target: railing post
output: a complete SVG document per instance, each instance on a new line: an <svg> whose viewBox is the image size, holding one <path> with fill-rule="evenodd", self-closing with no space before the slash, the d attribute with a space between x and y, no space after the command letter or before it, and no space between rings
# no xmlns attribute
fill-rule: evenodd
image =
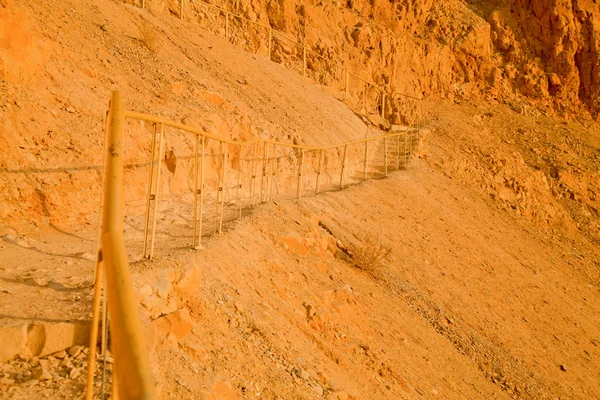
<svg viewBox="0 0 600 400"><path fill-rule="evenodd" d="M149 163L148 177L146 195L146 210L145 214L144 235L143 258L146 258L147 248L147 241L149 224L150 210L151 201L152 193L152 185L154 165L155 152L156 148L156 142L157 126L155 123L152 138L151 150L150 165ZM142 126L141 137L143 137L144 133L143 124Z"/></svg>
<svg viewBox="0 0 600 400"><path fill-rule="evenodd" d="M226 40L229 41L229 12L226 12L226 25L225 30Z"/></svg>
<svg viewBox="0 0 600 400"><path fill-rule="evenodd" d="M221 170L217 172L217 183L215 201L215 213L213 229L213 235L217 233L218 224L219 216L219 207L220 199L223 194L223 182L221 181L222 175L222 171L223 165L221 165ZM222 155L224 151L223 146L223 142L219 142L219 148Z"/></svg>
<svg viewBox="0 0 600 400"><path fill-rule="evenodd" d="M141 0L141 8L144 9L145 7L145 0Z"/></svg>
<svg viewBox="0 0 600 400"><path fill-rule="evenodd" d="M184 0L180 0L180 19L183 19L184 17Z"/></svg>
<svg viewBox="0 0 600 400"><path fill-rule="evenodd" d="M368 178L367 168L368 166L368 160L369 142L367 141L365 141L364 163L364 180L367 180Z"/></svg>
<svg viewBox="0 0 600 400"><path fill-rule="evenodd" d="M399 172L400 168L400 136L398 133L397 138L397 169Z"/></svg>
<svg viewBox="0 0 600 400"><path fill-rule="evenodd" d="M315 194L317 194L319 193L319 189L320 177L322 170L322 166L324 155L324 150L321 150L319 156L318 171L317 169L316 185Z"/></svg>
<svg viewBox="0 0 600 400"><path fill-rule="evenodd" d="M164 134L164 126L162 123L160 126L159 153L158 156L157 177L154 196L154 201L152 223L151 239L150 252L148 259L152 259L154 254L155 233L156 229L156 214L159 196L160 184L161 168L163 156Z"/></svg>
<svg viewBox="0 0 600 400"><path fill-rule="evenodd" d="M344 99L347 100L349 92L349 74L348 69L345 69L345 92Z"/></svg>
<svg viewBox="0 0 600 400"><path fill-rule="evenodd" d="M385 91L384 93L382 90L382 99L381 112L381 116L383 119L385 114L386 96Z"/></svg>
<svg viewBox="0 0 600 400"><path fill-rule="evenodd" d="M262 170L261 184L260 197L260 201L262 204L265 200L264 201L265 180L267 177L267 173L266 171L268 159L268 150L267 145L269 145L265 142L264 141L263 149Z"/></svg>
<svg viewBox="0 0 600 400"><path fill-rule="evenodd" d="M242 150L244 149L244 145L240 145L239 148L239 156L238 169L236 185L236 202L239 206L239 217L241 217L242 213L242 203L240 199L240 191L241 187L240 180L241 176L242 160Z"/></svg>
<svg viewBox="0 0 600 400"><path fill-rule="evenodd" d="M255 205L255 192L256 174L257 154L258 142L255 142L254 145L252 161L251 191L250 193L251 199L251 206L254 207Z"/></svg>
<svg viewBox="0 0 600 400"><path fill-rule="evenodd" d="M386 136L384 139L384 159L385 173L385 177L388 177L388 141Z"/></svg>
<svg viewBox="0 0 600 400"><path fill-rule="evenodd" d="M345 169L346 167L347 157L348 149L348 145L345 145L344 148L344 153L343 157L342 164L340 179L340 187L343 188L344 186L344 181L343 183Z"/></svg>
<svg viewBox="0 0 600 400"><path fill-rule="evenodd" d="M298 180L297 195L297 199L301 199L302 194L303 174L304 154L304 149L301 149L301 158L299 168Z"/></svg>
<svg viewBox="0 0 600 400"><path fill-rule="evenodd" d="M307 63L306 54L306 46L304 43L303 48L303 76L306 76Z"/></svg>
<svg viewBox="0 0 600 400"><path fill-rule="evenodd" d="M269 200L273 200L273 189L275 178L276 168L277 164L276 149L277 147L274 143L273 148L273 154L271 162L271 178L269 190Z"/></svg>
<svg viewBox="0 0 600 400"><path fill-rule="evenodd" d="M198 243L197 248L202 248L202 236L203 214L203 201L204 193L205 159L205 137L203 134L201 137L201 166L200 189L200 210L199 215L198 238Z"/></svg>
<svg viewBox="0 0 600 400"><path fill-rule="evenodd" d="M118 387L119 397L123 399L143 398L148 399L154 398L146 346L141 327L137 302L133 290L133 284L123 240L123 135L125 108L119 92L113 92L109 116L110 120L107 138L106 171L104 185L102 237L102 254L105 271L109 310L111 317L112 346L114 357L113 371ZM87 392L87 396L92 397L93 393Z"/></svg>
<svg viewBox="0 0 600 400"><path fill-rule="evenodd" d="M192 248L195 248L196 244L197 224L197 217L198 195L198 178L199 170L198 153L199 139L198 135L195 136L194 153L194 174L193 172L194 180L194 189L193 187L194 192L193 211L193 229Z"/></svg>
<svg viewBox="0 0 600 400"><path fill-rule="evenodd" d="M224 190L226 183L227 160L228 156L228 144L224 143L223 163L222 172L222 184L223 190ZM221 196L221 206L219 220L220 218L219 227L219 234L223 233L222 232L223 223L224 203L224 193L222 193Z"/></svg>
<svg viewBox="0 0 600 400"><path fill-rule="evenodd" d="M272 42L272 29L273 28L269 27L268 38L268 54L269 60L271 60L271 56Z"/></svg>

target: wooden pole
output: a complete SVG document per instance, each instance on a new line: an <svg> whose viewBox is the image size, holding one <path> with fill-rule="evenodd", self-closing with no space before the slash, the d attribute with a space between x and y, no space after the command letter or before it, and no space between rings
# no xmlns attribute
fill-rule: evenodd
<svg viewBox="0 0 600 400"><path fill-rule="evenodd" d="M180 19L183 19L184 17L184 0L180 0Z"/></svg>
<svg viewBox="0 0 600 400"><path fill-rule="evenodd" d="M304 149L301 149L301 159L299 169L298 179L297 196L298 199L301 199L302 194L303 174L304 154Z"/></svg>
<svg viewBox="0 0 600 400"><path fill-rule="evenodd" d="M368 157L369 147L369 143L367 140L365 143L364 168L364 180L367 180L368 178L367 168L368 166Z"/></svg>
<svg viewBox="0 0 600 400"><path fill-rule="evenodd" d="M345 145L344 148L344 152L342 164L340 179L340 187L343 188L344 188L344 174L346 166L348 149L348 145Z"/></svg>
<svg viewBox="0 0 600 400"><path fill-rule="evenodd" d="M385 177L388 177L388 143L387 138L388 137L384 138L384 161L385 173Z"/></svg>
<svg viewBox="0 0 600 400"><path fill-rule="evenodd" d="M145 0L141 0L141 8L144 9L145 7Z"/></svg>
<svg viewBox="0 0 600 400"><path fill-rule="evenodd" d="M273 28L269 27L268 38L268 53L269 61L271 58L272 40L272 29Z"/></svg>
<svg viewBox="0 0 600 400"><path fill-rule="evenodd" d="M194 153L194 187L193 216L193 229L192 248L195 248L196 244L197 224L197 217L198 195L198 179L199 169L198 154L199 138L196 134L195 138Z"/></svg>
<svg viewBox="0 0 600 400"><path fill-rule="evenodd" d="M146 195L146 208L144 230L143 258L146 258L147 248L147 241L149 224L150 210L151 201L152 195L152 184L154 164L154 160L156 147L156 142L157 126L155 123L152 137L151 152L150 163L148 171L148 177ZM142 121L142 125L141 138L144 134L144 129Z"/></svg>
<svg viewBox="0 0 600 400"><path fill-rule="evenodd" d="M226 174L228 151L228 145L224 144L223 164L222 171L222 187L224 188L225 186ZM221 202L219 229L219 234L223 233L222 232L223 223L224 201L224 197L222 193L221 198Z"/></svg>
<svg viewBox="0 0 600 400"><path fill-rule="evenodd" d="M385 112L386 99L386 95L385 92L382 92L382 98L381 113L381 117L384 118Z"/></svg>
<svg viewBox="0 0 600 400"><path fill-rule="evenodd" d="M204 187L205 165L205 137L203 134L201 137L201 162L200 195L200 209L199 216L198 239L198 244L197 248L202 248L202 234L203 212L203 207Z"/></svg>
<svg viewBox="0 0 600 400"><path fill-rule="evenodd" d="M152 223L151 240L150 253L148 258L152 260L154 253L155 236L156 226L156 214L159 196L160 185L161 167L163 157L164 137L164 124L161 123L160 128L159 151L158 157L157 176L156 184L155 189L153 211Z"/></svg>
<svg viewBox="0 0 600 400"><path fill-rule="evenodd" d="M318 194L319 192L319 187L320 177L322 170L322 166L324 155L324 150L321 150L319 156L318 171L317 169L316 185L315 194Z"/></svg>

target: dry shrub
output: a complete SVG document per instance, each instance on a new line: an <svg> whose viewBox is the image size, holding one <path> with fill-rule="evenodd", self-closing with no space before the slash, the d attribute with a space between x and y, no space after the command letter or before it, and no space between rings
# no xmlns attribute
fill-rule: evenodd
<svg viewBox="0 0 600 400"><path fill-rule="evenodd" d="M391 253L391 248L384 245L381 242L376 236L366 236L364 239L357 243L352 244L347 248L355 267L364 271L371 273L373 273L381 269Z"/></svg>
<svg viewBox="0 0 600 400"><path fill-rule="evenodd" d="M158 50L158 45L159 41L157 32L151 24L145 21L141 24L140 30L142 37L141 41L150 51L155 52Z"/></svg>

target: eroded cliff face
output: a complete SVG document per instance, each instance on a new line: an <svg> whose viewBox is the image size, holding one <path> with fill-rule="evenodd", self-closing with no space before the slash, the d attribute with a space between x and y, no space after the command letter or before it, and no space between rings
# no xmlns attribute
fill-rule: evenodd
<svg viewBox="0 0 600 400"><path fill-rule="evenodd" d="M228 0L224 7L285 32L299 41L305 40L310 48L379 84L387 86L392 91L433 98L446 98L450 100L499 100L526 114L540 110L546 114L568 117L584 114L597 118L600 114L600 4L595 0L540 0L452 1L410 0L397 1L377 0L352 0L335 2L284 0ZM341 80L338 73L317 60L309 60L309 71L323 75L319 80L334 86ZM283 62L292 51L276 44L273 59ZM394 122L398 111L395 102L389 102L386 115ZM175 15L178 11L178 1L171 0L166 8ZM264 39L257 35L253 38L256 50L264 46ZM205 18L205 10L189 18Z"/></svg>

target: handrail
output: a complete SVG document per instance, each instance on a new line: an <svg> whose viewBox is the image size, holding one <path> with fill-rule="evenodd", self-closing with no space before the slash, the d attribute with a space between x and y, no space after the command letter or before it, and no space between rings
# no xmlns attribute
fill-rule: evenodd
<svg viewBox="0 0 600 400"><path fill-rule="evenodd" d="M217 135L211 134L204 130L180 123L162 117L126 110L124 112L124 117L152 123L160 124L192 133L198 135L202 135L206 138L216 140L220 142L235 145L248 145L258 143L272 144L291 148L302 149L312 151L329 150L334 148L357 144L399 136L402 131L353 141L345 142L340 144L322 147L302 145L259 138L245 141L237 141L221 137Z"/></svg>
<svg viewBox="0 0 600 400"><path fill-rule="evenodd" d="M114 361L113 374L113 397L123 400L136 399L149 400L155 398L149 365L146 345L139 316L138 307L134 292L131 274L123 239L123 133L125 114L125 107L119 92L113 92L109 108L106 144L105 172L100 254L101 260L97 266L96 276L101 278L101 272L104 268L106 285L104 289L108 296L108 309L111 316L110 323L110 330L112 338L112 350ZM88 378L88 385L85 399L93 399L93 383L99 314L99 302L101 279L95 279L93 322L90 337L90 348Z"/></svg>

